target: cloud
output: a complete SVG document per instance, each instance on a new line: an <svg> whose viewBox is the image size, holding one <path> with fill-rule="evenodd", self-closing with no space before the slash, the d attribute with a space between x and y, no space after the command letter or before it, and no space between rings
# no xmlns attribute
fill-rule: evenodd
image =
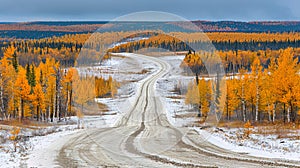
<svg viewBox="0 0 300 168"><path fill-rule="evenodd" d="M110 20L129 13L141 11L160 11L173 13L188 19L195 20L248 20L299 20L300 16L297 8L300 4L300 2L296 0L224 0L152 0L148 1L132 0L86 0L82 1L66 0L51 0L46 1L38 0L6 0L5 2L1 2L0 11L0 21L16 21L39 20Z"/></svg>

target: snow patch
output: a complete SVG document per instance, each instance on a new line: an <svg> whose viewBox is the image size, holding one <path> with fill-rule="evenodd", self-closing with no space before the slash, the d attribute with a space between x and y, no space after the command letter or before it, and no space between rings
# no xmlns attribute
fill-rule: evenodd
<svg viewBox="0 0 300 168"><path fill-rule="evenodd" d="M267 158L275 158L280 159L284 158L285 159L299 161L300 159L299 151L300 149L299 142L295 144L293 141L285 141L288 143L289 149L297 149L292 152L288 151L282 151L277 147L281 144L277 142L282 140L276 140L273 135L268 136L256 135L250 135L250 139L245 139L238 141L236 137L236 134L239 129L231 129L221 128L223 130L221 131L214 129L210 130L210 131L202 129L198 127L194 127L195 130L202 136L207 138L207 141L217 146L234 152L247 154L251 156ZM261 145L265 143L265 146Z"/></svg>

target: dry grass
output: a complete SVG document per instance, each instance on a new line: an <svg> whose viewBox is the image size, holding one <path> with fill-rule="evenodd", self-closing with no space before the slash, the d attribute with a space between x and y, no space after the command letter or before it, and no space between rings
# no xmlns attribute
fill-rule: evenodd
<svg viewBox="0 0 300 168"><path fill-rule="evenodd" d="M18 127L23 128L38 129L38 127L47 127L52 125L49 123L43 122L39 122L34 120L26 119L27 118L23 119L21 122L17 119L15 119L0 121L0 123L1 125L14 126Z"/></svg>
<svg viewBox="0 0 300 168"><path fill-rule="evenodd" d="M188 118L197 117L198 112L197 114L197 112L189 112L191 113L179 114L175 114L175 116L173 117L178 118Z"/></svg>
<svg viewBox="0 0 300 168"><path fill-rule="evenodd" d="M293 123L282 123L276 122L278 123L270 124L263 124L259 125L257 124L255 132L256 134L267 135L275 135L279 136L277 138L279 139L286 138L290 139L299 140L300 138L298 125L297 125Z"/></svg>
<svg viewBox="0 0 300 168"><path fill-rule="evenodd" d="M243 127L245 123L240 121L231 121L229 122L225 121L221 121L218 123L218 127L222 127L233 128L243 128Z"/></svg>
<svg viewBox="0 0 300 168"><path fill-rule="evenodd" d="M167 98L176 99L183 99L183 96L179 95L174 96L176 95L172 96L167 96Z"/></svg>
<svg viewBox="0 0 300 168"><path fill-rule="evenodd" d="M143 70L137 73L138 74L145 74L149 72L150 72L150 70L144 69Z"/></svg>
<svg viewBox="0 0 300 168"><path fill-rule="evenodd" d="M149 56L161 57L162 56L170 56L179 55L183 55L187 54L188 51L178 51L174 52L166 50L163 50L157 51L157 48L144 48L146 49L141 49L137 52L140 54L146 55Z"/></svg>
<svg viewBox="0 0 300 168"><path fill-rule="evenodd" d="M120 72L117 73L121 74L145 74L152 71L150 70L152 69L143 69L140 71L134 71ZM111 72L106 72L109 73Z"/></svg>

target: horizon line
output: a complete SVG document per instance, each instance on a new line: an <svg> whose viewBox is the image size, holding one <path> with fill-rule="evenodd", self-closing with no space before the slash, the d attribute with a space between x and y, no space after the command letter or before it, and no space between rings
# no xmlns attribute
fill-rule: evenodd
<svg viewBox="0 0 300 168"><path fill-rule="evenodd" d="M105 23L114 22L186 22L181 20L175 21L117 21L99 20L29 20L27 21L0 21L1 24L5 24L5 23L9 24L18 23L26 23L51 22L107 22ZM251 23L256 22L260 23L265 22L300 22L300 20L250 20L248 21L224 19L225 20L203 20L197 19L199 20L187 20L188 23L188 21L193 22L236 22Z"/></svg>

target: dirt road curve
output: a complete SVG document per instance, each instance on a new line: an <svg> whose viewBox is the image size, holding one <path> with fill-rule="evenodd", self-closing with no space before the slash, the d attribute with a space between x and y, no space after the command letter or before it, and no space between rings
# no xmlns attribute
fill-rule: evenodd
<svg viewBox="0 0 300 168"><path fill-rule="evenodd" d="M205 138L193 131L189 131L173 127L168 121L166 116L164 107L159 98L155 92L155 87L157 79L169 73L170 65L166 62L156 58L133 54L128 56L154 62L157 64L157 70L142 81L137 92L135 101L127 106L131 108L119 120L113 128L99 129L87 129L75 135L71 136L66 144L60 149L57 159L60 166L65 167L248 167L293 167L300 166L300 163L290 162L283 160L275 160L252 157L244 154L234 153L215 146L205 141Z"/></svg>

